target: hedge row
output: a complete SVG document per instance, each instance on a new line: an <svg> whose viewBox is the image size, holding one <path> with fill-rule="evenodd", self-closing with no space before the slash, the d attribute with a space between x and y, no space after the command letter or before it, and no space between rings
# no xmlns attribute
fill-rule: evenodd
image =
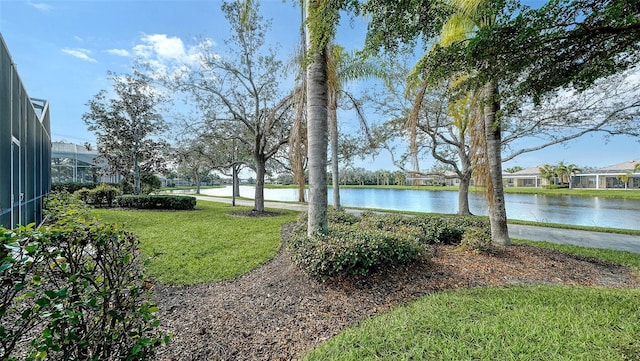
<svg viewBox="0 0 640 361"><path fill-rule="evenodd" d="M287 242L287 248L294 263L300 266L307 273L325 280L331 277L345 275L366 275L373 271L386 265L407 263L419 259L429 259L432 255L431 245L440 243L449 244L460 244L464 238L466 248L475 250L487 246L486 239L490 241L488 221L475 217L438 217L426 216L410 217L399 215L364 213L360 217L342 212L329 211L329 229L326 235L307 236L307 215L302 213Z"/></svg>
<svg viewBox="0 0 640 361"><path fill-rule="evenodd" d="M124 195L116 197L117 204L121 207L125 208L146 209L160 209L183 210L187 210L194 209L196 204L196 198L189 196L156 195Z"/></svg>
<svg viewBox="0 0 640 361"><path fill-rule="evenodd" d="M116 199L116 198L120 193L119 189L115 187L104 184L103 184L91 189L83 188L75 192L83 202L90 205L98 207L102 206L112 208Z"/></svg>
<svg viewBox="0 0 640 361"><path fill-rule="evenodd" d="M54 192L60 192L65 191L69 193L73 193L84 188L89 189L93 189L103 184L116 188L119 186L117 183L91 183L69 182L63 182L61 183L54 183L51 190Z"/></svg>
<svg viewBox="0 0 640 361"><path fill-rule="evenodd" d="M35 230L32 225L11 230L0 228L0 300L0 359L55 360L145 360L153 358L155 348L169 339L158 330L157 306L149 301L148 282L143 273L143 257L138 252L139 241L134 236L113 225L86 220L82 205L75 204L69 194L52 194L46 202L49 224Z"/></svg>

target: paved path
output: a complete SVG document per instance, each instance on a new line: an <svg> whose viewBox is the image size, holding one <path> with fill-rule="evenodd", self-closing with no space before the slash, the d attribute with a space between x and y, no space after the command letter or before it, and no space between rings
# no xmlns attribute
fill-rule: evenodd
<svg viewBox="0 0 640 361"><path fill-rule="evenodd" d="M562 244L569 244L589 247L628 251L636 253L640 253L640 236L635 236L609 233L564 229L545 227L522 225L508 224L510 238L525 239L535 241L545 241ZM306 211L308 207L304 204L275 202L273 201L265 201L265 208L288 209L298 211ZM224 203L231 203L231 199L222 197L196 196L200 200L212 201ZM236 204L244 206L253 206L253 200L240 199L236 199ZM358 213L362 212L361 210L347 209L348 212Z"/></svg>

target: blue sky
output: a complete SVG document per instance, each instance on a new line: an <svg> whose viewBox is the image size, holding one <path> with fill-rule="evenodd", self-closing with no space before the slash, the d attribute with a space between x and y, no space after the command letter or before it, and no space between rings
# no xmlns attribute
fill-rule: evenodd
<svg viewBox="0 0 640 361"><path fill-rule="evenodd" d="M94 142L94 135L88 131L80 116L87 110L86 102L101 89L109 89L111 85L107 78L107 70L122 74L129 71L134 57L142 55L164 60L188 57L190 48L195 45L199 36L210 38L223 49L222 44L228 36L227 24L220 9L221 2L217 0L149 1L102 1L82 0L40 1L0 0L0 30L30 96L50 100L52 135L54 141L62 140L77 143ZM583 166L604 166L640 158L640 145L637 139L625 138L612 138L608 142L599 135L592 135L566 145L555 146L545 150L523 155L510 162L506 166L520 165L526 167L562 161ZM292 54L298 41L300 11L291 0L262 0L261 5L263 17L273 19L271 32L267 36L270 43L279 43L283 60ZM338 31L337 42L349 49L361 48L366 28L362 19L355 19L353 27L347 19ZM367 159L357 164L371 169L395 169L386 156L373 160ZM371 122L380 122L384 119L369 118Z"/></svg>

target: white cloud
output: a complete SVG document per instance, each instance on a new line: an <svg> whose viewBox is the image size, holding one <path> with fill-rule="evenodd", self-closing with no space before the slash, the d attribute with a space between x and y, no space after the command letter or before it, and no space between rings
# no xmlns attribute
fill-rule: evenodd
<svg viewBox="0 0 640 361"><path fill-rule="evenodd" d="M164 34L145 35L141 40L147 45L143 45L145 52L150 49L160 58L171 60L178 60L184 58L186 55L184 45L181 39L177 37L169 37Z"/></svg>
<svg viewBox="0 0 640 361"><path fill-rule="evenodd" d="M48 12L52 10L53 8L53 6L49 4L41 3L37 3L29 1L26 3L39 11L44 12Z"/></svg>
<svg viewBox="0 0 640 361"><path fill-rule="evenodd" d="M124 57L128 57L132 54L128 51L124 49L109 49L105 51L110 54Z"/></svg>
<svg viewBox="0 0 640 361"><path fill-rule="evenodd" d="M210 39L202 39L193 46L185 46L185 43L178 37L172 37L165 34L145 34L141 39L141 43L133 47L131 53L149 66L154 72L156 76L172 75L175 76L186 73L188 69L198 65L202 62L203 56L203 51L208 51L215 46L215 42Z"/></svg>
<svg viewBox="0 0 640 361"><path fill-rule="evenodd" d="M75 37L74 35L74 39L77 41L82 42L83 40L81 37L76 35Z"/></svg>
<svg viewBox="0 0 640 361"><path fill-rule="evenodd" d="M69 49L71 48L64 48L60 50L65 53L73 56L82 60L88 61L91 62L97 62L97 60L91 57L89 54L91 54L91 51L87 49L81 48Z"/></svg>

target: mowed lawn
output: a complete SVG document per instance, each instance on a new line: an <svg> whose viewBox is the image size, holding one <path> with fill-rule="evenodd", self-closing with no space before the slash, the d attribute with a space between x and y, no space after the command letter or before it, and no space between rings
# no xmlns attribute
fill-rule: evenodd
<svg viewBox="0 0 640 361"><path fill-rule="evenodd" d="M150 258L146 268L153 279L159 282L180 285L205 283L233 279L255 268L269 260L277 253L281 244L281 226L296 219L297 213L283 210L277 210L282 215L270 217L242 217L231 215L231 212L249 209L245 207L232 207L226 204L198 201L196 210L184 211L158 211L140 210L98 209L91 211L100 221L117 223L140 238L142 252Z"/></svg>
<svg viewBox="0 0 640 361"><path fill-rule="evenodd" d="M640 289L613 289L559 286L512 286L514 287L468 289L431 294L407 305L399 307L349 328L304 356L304 360L499 360L640 360Z"/></svg>

